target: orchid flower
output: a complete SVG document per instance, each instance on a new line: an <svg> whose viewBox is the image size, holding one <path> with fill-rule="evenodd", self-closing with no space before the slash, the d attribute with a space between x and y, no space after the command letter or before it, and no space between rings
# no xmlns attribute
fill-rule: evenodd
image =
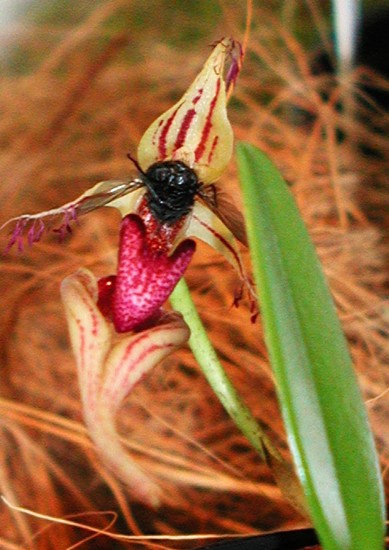
<svg viewBox="0 0 389 550"><path fill-rule="evenodd" d="M120 479L130 486L134 496L146 503L154 506L158 505L160 498L159 488L130 456L120 442L115 425L115 415L126 397L143 376L156 364L176 349L186 343L189 337L189 329L179 314L175 313L164 314L151 328L135 334L131 333L118 337L113 329L112 325L103 315L97 305L98 295L98 284L93 274L84 268L64 279L61 286L61 292L66 314L73 349L77 363L84 417L91 438L95 444L100 457Z"/></svg>
<svg viewBox="0 0 389 550"><path fill-rule="evenodd" d="M77 362L84 416L91 437L101 457L121 479L128 483L139 498L154 505L158 500L158 488L124 450L115 427L115 415L122 402L135 385L152 366L188 340L190 331L180 316L162 311L163 305L184 273L195 251L194 237L201 239L223 254L238 272L242 280L250 287L243 269L235 239L246 242L243 218L234 205L214 182L220 177L232 157L233 135L227 116L227 98L232 89L240 68L242 53L239 45L230 39L220 41L214 48L200 73L180 100L151 124L142 137L137 152L137 160L131 159L139 172L131 179L102 181L75 200L56 209L33 215L24 215L9 221L15 224L8 247L15 245L22 249L25 236L30 245L39 240L47 227L60 218L61 224L58 231L63 235L70 230L71 223L91 211L103 206L117 207L122 216L120 235L117 273L98 280L88 270L82 270L64 279L61 289L73 349Z"/></svg>
<svg viewBox="0 0 389 550"><path fill-rule="evenodd" d="M91 437L101 458L114 473L132 489L133 495L146 503L155 506L159 504L159 489L121 445L115 425L115 416L122 403L140 379L155 365L173 351L187 342L190 332L186 324L179 314L164 312L160 307L181 277L193 254L195 245L192 240L184 240L169 257L161 250L155 251L148 246L145 224L140 217L130 214L122 220L119 245L119 265L117 275L103 278L97 281L93 274L84 268L62 281L61 292L69 329L73 351L76 358L84 419ZM128 333L136 328L136 332Z"/></svg>
<svg viewBox="0 0 389 550"><path fill-rule="evenodd" d="M48 225L61 218L60 235L70 230L71 223L79 217L102 206L116 207L122 215L118 275L106 278L100 282L101 298L99 302L105 312L113 321L117 331L123 332L141 327L151 319L156 319L160 308L184 272L194 251L194 245L190 236L202 240L224 255L237 271L251 292L240 258L235 238L246 243L243 217L220 187L213 182L220 177L231 158L233 146L233 132L227 117L227 98L233 87L239 71L242 55L240 46L231 39L224 39L217 44L197 77L180 100L152 123L141 138L137 152L137 160L132 159L139 173L134 177L123 180L111 180L100 182L75 200L56 209L33 215L24 215L8 221L15 224L8 248L15 244L22 250L24 237L30 245L39 240ZM141 242L130 231L145 232L144 251L138 254L131 250L133 242ZM138 216L141 221L128 220L128 214Z"/></svg>

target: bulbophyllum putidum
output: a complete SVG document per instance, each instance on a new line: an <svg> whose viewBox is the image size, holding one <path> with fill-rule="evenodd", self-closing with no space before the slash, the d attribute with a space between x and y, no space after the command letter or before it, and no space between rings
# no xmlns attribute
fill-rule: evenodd
<svg viewBox="0 0 389 550"><path fill-rule="evenodd" d="M81 269L63 280L61 287L61 292L66 314L72 346L76 358L84 419L90 436L93 441L100 456L117 477L129 485L135 497L153 506L158 506L160 499L160 489L131 457L120 442L115 423L115 416L121 405L136 384L150 369L176 349L185 344L189 337L189 329L180 315L175 313L163 313L148 329L117 336L111 324L101 312L97 305L98 295L98 284L93 274L85 269Z"/></svg>
<svg viewBox="0 0 389 550"><path fill-rule="evenodd" d="M162 307L188 266L195 250L194 237L199 238L223 254L246 282L235 239L246 242L243 219L220 185L215 184L230 160L233 147L233 132L227 117L227 98L233 87L240 68L242 54L239 44L228 38L217 43L198 76L178 102L151 124L142 137L137 150L137 160L132 159L138 172L132 179L101 181L75 200L61 207L34 215L26 215L13 219L14 227L8 247L16 244L21 250L25 237L30 245L39 240L45 230L61 217L60 232L67 233L73 221L93 210L105 206L117 208L123 217L121 222L117 273L97 281L91 272L82 270L66 278L62 284L62 295L77 364L85 420L91 436L101 456L117 475L128 483L136 496L152 504L158 502L158 488L120 445L113 418L121 404L138 380L157 362L187 341L190 333L183 319L176 314L165 314Z"/></svg>

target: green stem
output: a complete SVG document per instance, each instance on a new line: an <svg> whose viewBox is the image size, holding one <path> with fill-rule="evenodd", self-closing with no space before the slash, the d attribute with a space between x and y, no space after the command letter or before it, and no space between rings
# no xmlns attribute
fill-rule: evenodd
<svg viewBox="0 0 389 550"><path fill-rule="evenodd" d="M264 446L272 454L278 457L278 453L266 436L261 428L237 393L220 362L199 316L188 289L186 282L182 279L176 287L170 298L171 303L174 309L182 314L191 331L189 345L206 378L224 407L239 428L264 460L265 458Z"/></svg>

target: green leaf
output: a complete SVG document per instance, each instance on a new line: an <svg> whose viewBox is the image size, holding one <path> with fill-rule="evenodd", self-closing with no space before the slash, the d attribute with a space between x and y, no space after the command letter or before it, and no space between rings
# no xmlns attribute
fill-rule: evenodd
<svg viewBox="0 0 389 550"><path fill-rule="evenodd" d="M331 296L315 251L289 189L273 164L262 152L247 143L239 143L237 149L238 166L242 185L249 242L255 282L259 296L266 341L276 382L279 399L297 472L303 487L314 525L326 550L382 550L384 533L384 504L381 477L373 439L347 347Z"/></svg>

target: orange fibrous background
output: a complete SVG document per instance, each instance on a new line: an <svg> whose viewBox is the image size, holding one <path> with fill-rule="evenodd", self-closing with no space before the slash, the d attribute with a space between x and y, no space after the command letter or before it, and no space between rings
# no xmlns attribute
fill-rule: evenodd
<svg viewBox="0 0 389 550"><path fill-rule="evenodd" d="M99 276L115 272L119 216L113 209L102 209L80 219L63 243L52 233L21 255L14 251L2 256L0 278L1 306L0 492L11 504L54 518L66 518L125 537L115 541L103 534L88 542L90 531L33 516L0 503L1 548L66 548L81 542L84 548L132 548L136 541L149 546L194 548L205 534L244 534L307 524L276 488L270 472L224 412L187 349L180 350L153 371L133 392L118 416L119 427L128 450L161 485L165 496L161 510L152 511L133 500L127 489L98 461L83 424L76 371L59 296L59 281L83 265ZM327 48L328 20L313 0L298 17L292 10L267 10L254 3L245 61L229 110L236 138L256 144L274 160L292 189L323 264L349 344L379 450L384 478L388 487L389 437L387 426L389 412L387 266L388 188L384 169L388 159L387 115L367 97L362 84L368 82L388 91L389 83L366 67L339 76L311 71L315 50ZM0 169L1 223L14 216L46 210L70 201L98 181L126 176L134 170L125 153L135 153L138 141L149 124L184 92L208 54L208 45L223 36L243 37L247 6L231 2L218 3L219 15L213 27L200 12L187 23L178 9L169 36L161 1L153 0L142 14L139 2L120 0L95 2L70 24L58 18L47 23L32 18L0 32L5 54L16 59L0 76ZM285 439L259 320L251 325L249 305L243 298L238 309L232 308L233 296L239 289L239 279L214 252L201 243L186 277L195 301L229 375L251 409L280 448L285 449ZM241 202L234 160L221 180L238 206ZM312 32L309 46L299 34L299 16ZM198 25L198 35L185 41L178 31ZM172 540L141 539L142 533L175 536ZM8 243L6 230L0 235L2 247ZM195 541L181 538L189 534L196 535ZM248 253L241 251L248 266Z"/></svg>

